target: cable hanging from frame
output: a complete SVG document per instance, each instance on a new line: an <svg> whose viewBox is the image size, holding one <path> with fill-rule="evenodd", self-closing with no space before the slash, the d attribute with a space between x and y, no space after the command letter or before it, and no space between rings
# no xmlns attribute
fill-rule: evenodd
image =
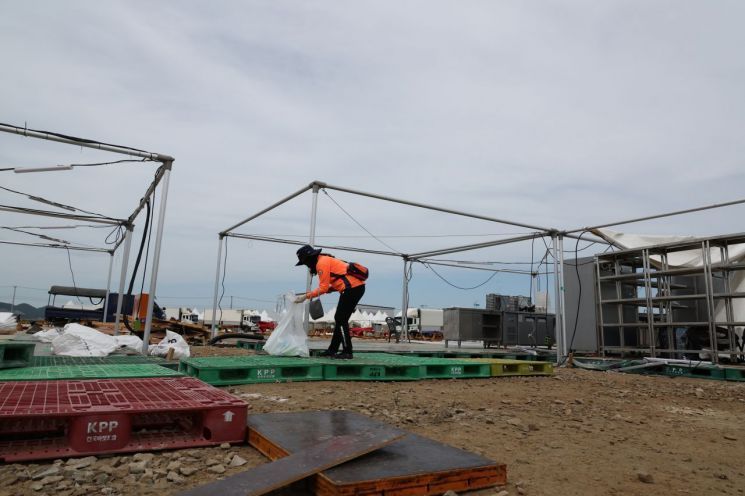
<svg viewBox="0 0 745 496"><path fill-rule="evenodd" d="M328 198L354 222L374 239L392 251L399 255L403 255L402 252L392 247L377 237L373 234L358 221L337 202L328 192L325 188L321 189Z"/></svg>

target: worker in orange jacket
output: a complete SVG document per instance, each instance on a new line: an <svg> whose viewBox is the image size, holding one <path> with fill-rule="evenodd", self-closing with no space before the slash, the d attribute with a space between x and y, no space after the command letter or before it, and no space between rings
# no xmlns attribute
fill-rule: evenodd
<svg viewBox="0 0 745 496"><path fill-rule="evenodd" d="M341 294L334 317L335 324L332 338L328 349L320 355L342 359L353 359L352 343L349 328L349 319L365 292L365 282L368 270L358 264L349 264L328 254L321 254L322 249L316 249L309 245L303 245L297 252L298 261L296 266L305 265L313 275L318 275L319 283L317 288L310 292L298 295L296 299L297 303L337 290ZM343 352L337 353L341 344Z"/></svg>

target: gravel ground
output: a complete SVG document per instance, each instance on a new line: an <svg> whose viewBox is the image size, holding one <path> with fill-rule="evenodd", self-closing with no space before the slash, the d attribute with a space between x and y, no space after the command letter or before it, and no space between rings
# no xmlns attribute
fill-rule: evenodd
<svg viewBox="0 0 745 496"><path fill-rule="evenodd" d="M736 383L560 369L553 378L538 377L379 383L375 382L305 382L234 386L228 391L248 401L251 413L336 409L350 409L457 447L463 448L507 464L509 485L471 493L481 495L674 495L745 494L745 468L742 464L745 446L745 383ZM267 461L249 446L226 446L124 456L57 460L47 463L0 465L0 495L70 495L175 494L183 489L228 476ZM246 349L197 349L196 354L251 354Z"/></svg>

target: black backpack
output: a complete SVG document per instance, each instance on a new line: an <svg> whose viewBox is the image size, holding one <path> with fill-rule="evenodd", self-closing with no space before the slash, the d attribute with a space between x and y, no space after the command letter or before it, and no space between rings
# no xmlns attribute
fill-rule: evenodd
<svg viewBox="0 0 745 496"><path fill-rule="evenodd" d="M364 281L368 280L369 272L368 268L362 265L357 263L352 262L348 263L347 270L347 274L351 275L360 280Z"/></svg>

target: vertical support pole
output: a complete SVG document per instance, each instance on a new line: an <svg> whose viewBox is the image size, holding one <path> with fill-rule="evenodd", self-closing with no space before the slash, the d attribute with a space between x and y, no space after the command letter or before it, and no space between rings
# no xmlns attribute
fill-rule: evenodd
<svg viewBox="0 0 745 496"><path fill-rule="evenodd" d="M596 319L596 325L597 341L599 344L599 351L604 358L606 354L604 339L605 335L605 323L603 309L603 300L601 275L599 258L596 255L594 259L595 267L595 276L596 282L595 289L596 299L595 297L596 305L596 315L598 316Z"/></svg>
<svg viewBox="0 0 745 496"><path fill-rule="evenodd" d="M562 338L562 346L563 354L562 361L566 358L571 350L569 348L570 344L567 340L567 334L565 312L566 307L565 302L565 281L564 266L563 243L563 236L558 236L559 274L559 314L556 316L559 318Z"/></svg>
<svg viewBox="0 0 745 496"><path fill-rule="evenodd" d="M402 288L402 308L401 331L397 337L396 342L399 342L401 338L408 340L408 322L407 318L408 304L408 266L409 262L408 258L404 256L403 258L404 264Z"/></svg>
<svg viewBox="0 0 745 496"><path fill-rule="evenodd" d="M642 249L645 291L645 295L647 312L647 322L648 344L649 352L654 359L657 355L656 348L656 335L654 306L652 302L652 285L651 281L652 275L649 249ZM659 282L659 278L657 278L657 282Z"/></svg>
<svg viewBox="0 0 745 496"><path fill-rule="evenodd" d="M215 337L217 334L217 315L218 297L218 293L220 278L220 274L224 236L220 233L219 238L216 270L213 298L211 332L211 337Z"/></svg>
<svg viewBox="0 0 745 496"><path fill-rule="evenodd" d="M706 292L707 312L708 317L710 345L712 352L712 362L716 364L719 360L718 353L718 346L716 333L714 299L713 296L714 292L711 255L710 242L707 240L702 243L702 251L704 266L704 272Z"/></svg>
<svg viewBox="0 0 745 496"><path fill-rule="evenodd" d="M161 249L169 185L172 161L169 161L163 164L165 168L164 174L162 180L162 190L161 194L157 230L151 271L149 295L147 307L147 311L143 339L143 354L147 356L152 325L152 320L157 284L157 279Z"/></svg>
<svg viewBox="0 0 745 496"><path fill-rule="evenodd" d="M313 246L315 242L315 238L317 215L318 191L319 193L320 186L314 183L312 189L312 203L310 223L309 245ZM304 305L304 316L303 321L306 334L310 329L309 305ZM311 290L312 282L312 275L310 271L308 271L306 283L306 293Z"/></svg>
<svg viewBox="0 0 745 496"><path fill-rule="evenodd" d="M107 317L108 311L110 290L111 284L112 272L114 257L114 251L110 251L110 259L106 289L106 294L104 303L103 314L103 322L107 322Z"/></svg>
<svg viewBox="0 0 745 496"><path fill-rule="evenodd" d="M561 298L560 293L560 285L558 263L558 248L557 235L553 234L552 237L552 253L554 260L553 266L554 286L555 297L554 298L555 328L555 338L557 350L557 366L563 364L563 357L565 353L562 341L561 332L561 325L560 323L561 315L559 307Z"/></svg>
<svg viewBox="0 0 745 496"><path fill-rule="evenodd" d="M125 236L124 249L119 283L119 287L117 299L117 306L115 316L115 321L114 334L118 335L119 331L125 284L126 284L127 268L130 252L131 242L133 234L133 230L134 226L131 225L126 227Z"/></svg>
<svg viewBox="0 0 745 496"><path fill-rule="evenodd" d="M13 313L14 311L15 301L17 285L16 287L14 284L13 288L13 292L11 308L10 312Z"/></svg>

